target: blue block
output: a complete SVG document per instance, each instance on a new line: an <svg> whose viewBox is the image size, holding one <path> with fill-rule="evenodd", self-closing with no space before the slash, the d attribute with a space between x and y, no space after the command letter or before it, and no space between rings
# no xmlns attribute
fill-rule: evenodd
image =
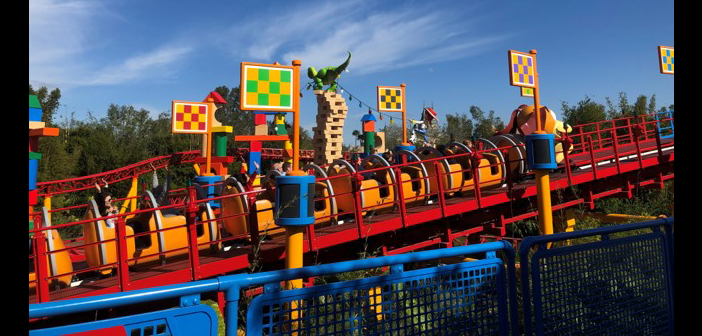
<svg viewBox="0 0 702 336"><path fill-rule="evenodd" d="M42 114L42 109L34 108L29 108L29 121L32 122L41 122Z"/></svg>
<svg viewBox="0 0 702 336"><path fill-rule="evenodd" d="M416 147L412 145L399 145L395 147L395 151L398 152L402 150L406 150L411 152L415 150Z"/></svg>
<svg viewBox="0 0 702 336"><path fill-rule="evenodd" d="M222 176L199 176L194 179L195 183L202 185L205 191L207 198L214 198L220 196L218 191L221 190L221 186L216 186L212 184L222 183ZM220 201L210 201L209 203L212 208L220 208Z"/></svg>
<svg viewBox="0 0 702 336"><path fill-rule="evenodd" d="M262 158L260 152L250 152L249 155L248 170L248 174L252 174L257 171L256 170L254 162L258 162L259 166L262 167L262 161L261 163ZM258 173L261 174L260 170Z"/></svg>
<svg viewBox="0 0 702 336"><path fill-rule="evenodd" d="M31 160L30 158L29 163L29 191L31 191L36 190L37 178L38 164L38 160Z"/></svg>

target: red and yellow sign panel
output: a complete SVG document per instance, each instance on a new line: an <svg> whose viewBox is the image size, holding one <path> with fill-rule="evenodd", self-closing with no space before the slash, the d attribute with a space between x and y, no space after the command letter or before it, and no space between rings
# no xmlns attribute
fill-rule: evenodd
<svg viewBox="0 0 702 336"><path fill-rule="evenodd" d="M208 134L210 126L210 117L209 104L203 103L190 102L174 101L172 111L172 133L176 134L180 133L193 134Z"/></svg>

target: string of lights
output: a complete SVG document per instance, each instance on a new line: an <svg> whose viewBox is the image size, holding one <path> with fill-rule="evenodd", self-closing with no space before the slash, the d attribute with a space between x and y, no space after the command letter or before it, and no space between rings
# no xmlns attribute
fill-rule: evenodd
<svg viewBox="0 0 702 336"><path fill-rule="evenodd" d="M359 108L368 107L369 112L376 113L379 115L381 122L386 117L390 119L390 124L393 126L395 117L394 117L389 114L378 111L377 109L368 104L346 89L346 88L339 84L336 85L340 88L340 92L343 96L345 93L349 98L349 103L355 100L359 103ZM313 83L309 82L308 85L308 90Z"/></svg>

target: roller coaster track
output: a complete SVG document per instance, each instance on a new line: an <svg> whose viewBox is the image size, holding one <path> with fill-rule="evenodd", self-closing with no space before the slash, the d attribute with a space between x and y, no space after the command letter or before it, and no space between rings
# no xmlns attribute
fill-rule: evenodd
<svg viewBox="0 0 702 336"><path fill-rule="evenodd" d="M489 189L478 186L475 190L447 196L443 178L452 172L433 177L439 187L438 195L430 202L408 206L402 202L403 196L397 195L398 206L390 212L374 214L371 210L374 205L362 206L360 192L350 192L357 206L338 224L307 227L305 234L304 253L310 263L326 263L353 259L365 248L365 252L391 255L431 248L440 248L497 239L509 239L509 225L538 216L535 201L537 188L533 179L512 180L509 176L504 183ZM663 138L655 128L655 122L644 122L640 125L630 120L617 121L623 126L613 120L586 126L576 126L571 138L574 146L572 154L551 175L551 188L554 211L575 207L594 209L596 200L611 197L631 198L638 188L664 188L664 181L674 180L674 136ZM260 236L252 219L248 233L223 239L237 239L232 245L215 252L202 252L191 242L182 258L172 260L164 264L141 269L129 269L126 255L115 262L116 275L91 281L85 284L73 283L67 288L49 290L49 282L45 280L37 281L43 290L42 295L30 292L29 303L42 302L148 288L215 277L220 275L247 271L254 264L277 268L285 255L284 235ZM123 168L124 172L146 164L148 172L153 161L163 166L177 160L168 155ZM174 155L189 154L178 158L180 163L192 162L199 152L187 152ZM73 274L89 272L86 266L76 262ZM410 181L399 179L387 185L401 191L400 186ZM125 246L119 250L126 254L126 242L123 233L119 244ZM54 224L55 229L83 223ZM35 255L49 254L38 249L41 244L35 244ZM400 166L389 166L382 169L399 171ZM258 209L252 209L243 215L256 215ZM29 232L47 231L51 229L39 228ZM361 173L354 173L353 179L361 178ZM340 175L335 178L349 178L349 175ZM36 277L47 280L47 274ZM430 159L422 162L434 164ZM46 268L34 267L42 272ZM252 191L245 196L255 196ZM82 248L79 244L71 248ZM39 261L47 258L33 258Z"/></svg>
<svg viewBox="0 0 702 336"><path fill-rule="evenodd" d="M187 151L170 155L157 157L146 160L127 166L117 169L97 174L81 177L63 180L45 182L41 182L37 184L39 196L55 195L75 192L92 189L97 182L101 184L104 182L111 184L128 180L151 172L153 167L160 169L170 166L183 164L194 163L196 158L200 157L200 151ZM261 152L263 160L282 160L285 155L285 149L263 148ZM250 151L248 148L240 148L229 152L228 155L234 157L235 161L244 161ZM301 159L304 161L311 161L314 156L314 151L301 151Z"/></svg>

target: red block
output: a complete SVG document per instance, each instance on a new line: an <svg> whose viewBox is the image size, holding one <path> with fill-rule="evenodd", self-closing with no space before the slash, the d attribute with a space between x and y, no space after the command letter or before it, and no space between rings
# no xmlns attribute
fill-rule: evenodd
<svg viewBox="0 0 702 336"><path fill-rule="evenodd" d="M251 141L250 150L252 152L261 152L262 146L262 142L258 141Z"/></svg>
<svg viewBox="0 0 702 336"><path fill-rule="evenodd" d="M255 125L264 125L267 123L266 120L266 115L264 114L255 114Z"/></svg>
<svg viewBox="0 0 702 336"><path fill-rule="evenodd" d="M36 190L31 190L33 191L29 191L29 205L36 205L37 203L38 195L38 191Z"/></svg>

